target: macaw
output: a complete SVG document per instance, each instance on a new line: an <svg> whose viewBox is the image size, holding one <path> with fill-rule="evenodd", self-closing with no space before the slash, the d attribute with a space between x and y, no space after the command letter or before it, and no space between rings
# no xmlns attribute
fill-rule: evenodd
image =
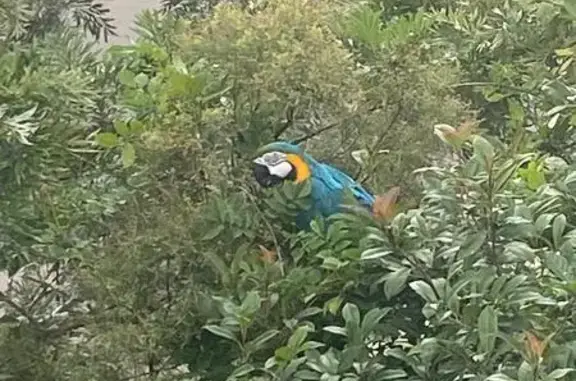
<svg viewBox="0 0 576 381"><path fill-rule="evenodd" d="M340 211L340 207L345 190L349 188L360 205L371 209L376 198L362 186L349 176L333 166L317 161L303 150L301 146L282 141L277 141L261 147L257 152L257 157L254 161L253 174L257 182L263 187L267 188L276 186L286 181L293 181L297 183L301 183L307 180L311 181L311 209L299 213L296 218L296 226L301 229L309 229L309 225L312 219L317 216L327 217Z"/></svg>

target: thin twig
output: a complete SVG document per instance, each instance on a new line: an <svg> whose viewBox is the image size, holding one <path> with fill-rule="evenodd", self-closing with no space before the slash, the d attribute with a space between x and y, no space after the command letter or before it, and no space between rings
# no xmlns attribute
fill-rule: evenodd
<svg viewBox="0 0 576 381"><path fill-rule="evenodd" d="M53 285L27 275L24 275L24 279L39 283L43 286L39 287L38 290L32 298L30 305L29 303L29 308L33 307L36 303L46 295L50 290L54 290L59 293L66 295L63 291L59 290ZM51 267L48 271L48 276L56 272L60 264L56 261Z"/></svg>
<svg viewBox="0 0 576 381"><path fill-rule="evenodd" d="M294 125L294 119L295 107L290 105L287 105L285 109L286 122L274 133L274 139L276 140L289 128Z"/></svg>
<svg viewBox="0 0 576 381"><path fill-rule="evenodd" d="M374 143L368 150L369 156L371 157L377 152L378 148L382 143L386 137L388 137L392 130L392 128L396 123L403 109L402 103L399 103L396 110L384 131L383 132ZM360 180L360 184L366 182L371 176L374 171L370 171L371 172L367 174ZM356 177L361 173L359 172Z"/></svg>
<svg viewBox="0 0 576 381"><path fill-rule="evenodd" d="M48 330L45 331L46 336L51 337L59 337L70 332L80 328L84 328L87 324L86 321L81 321L73 322L66 326Z"/></svg>
<svg viewBox="0 0 576 381"><path fill-rule="evenodd" d="M156 369L153 371L148 371L125 377L120 379L120 381L127 381L142 377L149 376L156 373L171 370L173 370L181 366L181 364L175 364L177 365L173 365L158 369Z"/></svg>
<svg viewBox="0 0 576 381"><path fill-rule="evenodd" d="M284 276L283 261L280 245L272 226L265 215L260 209L254 197L249 190L244 187L240 187L254 205L258 213L262 218L267 228L272 236L274 243L278 259L280 263L280 271L282 276Z"/></svg>
<svg viewBox="0 0 576 381"><path fill-rule="evenodd" d="M7 304L23 316L33 325L37 327L39 327L40 326L38 322L30 315L27 310L12 300L2 292L0 292L0 302L3 302Z"/></svg>
<svg viewBox="0 0 576 381"><path fill-rule="evenodd" d="M491 82L463 82L465 83L460 83L450 86L454 88L462 87L485 86L494 86L502 89L535 95L538 95L540 92L529 89L526 89L513 86L505 85L499 83Z"/></svg>
<svg viewBox="0 0 576 381"><path fill-rule="evenodd" d="M328 125L310 133L300 138L293 140L293 144L298 144L308 140L326 131L334 128L338 126L340 124L336 123L333 123Z"/></svg>

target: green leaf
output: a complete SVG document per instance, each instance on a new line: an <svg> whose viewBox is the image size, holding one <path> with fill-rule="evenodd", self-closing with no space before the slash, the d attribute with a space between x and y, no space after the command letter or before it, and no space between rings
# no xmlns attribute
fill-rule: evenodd
<svg viewBox="0 0 576 381"><path fill-rule="evenodd" d="M523 361L518 370L518 381L534 381L534 370L531 365L527 362Z"/></svg>
<svg viewBox="0 0 576 381"><path fill-rule="evenodd" d="M122 154L122 159L123 165L125 168L129 167L133 165L135 160L135 150L132 144L131 143L127 143L123 145Z"/></svg>
<svg viewBox="0 0 576 381"><path fill-rule="evenodd" d="M499 170L494 179L494 191L497 192L501 191L505 187L508 182L516 173L519 167L519 163L515 161L510 161L508 164Z"/></svg>
<svg viewBox="0 0 576 381"><path fill-rule="evenodd" d="M571 57L575 55L576 55L576 50L573 48L562 48L560 49L555 49L555 54L560 57Z"/></svg>
<svg viewBox="0 0 576 381"><path fill-rule="evenodd" d="M229 270L226 264L219 255L209 251L200 251L204 257L212 266L220 276L223 284L228 284L230 280Z"/></svg>
<svg viewBox="0 0 576 381"><path fill-rule="evenodd" d="M437 298L433 289L429 284L422 280L418 280L410 283L409 286L419 295L428 302L432 303L437 302Z"/></svg>
<svg viewBox="0 0 576 381"><path fill-rule="evenodd" d="M485 98L488 102L497 102L501 100L506 96L500 92L495 88L493 87L487 86L482 89L482 92Z"/></svg>
<svg viewBox="0 0 576 381"><path fill-rule="evenodd" d="M288 361L292 359L294 352L291 348L287 346L283 346L276 349L274 353L274 357L278 360L284 361Z"/></svg>
<svg viewBox="0 0 576 381"><path fill-rule="evenodd" d="M460 248L460 254L464 259L474 254L481 248L485 241L486 237L486 232L482 230L474 233L468 236L462 244Z"/></svg>
<svg viewBox="0 0 576 381"><path fill-rule="evenodd" d="M116 131L118 135L123 136L125 136L129 134L129 130L128 126L126 122L121 120L115 120L113 123L115 131Z"/></svg>
<svg viewBox="0 0 576 381"><path fill-rule="evenodd" d="M207 241L212 240L225 230L225 227L222 225L217 225L208 231L201 239L203 241Z"/></svg>
<svg viewBox="0 0 576 381"><path fill-rule="evenodd" d="M378 372L377 374L372 381L377 381L394 380L406 378L408 377L408 375L404 370L398 369L385 369L383 370Z"/></svg>
<svg viewBox="0 0 576 381"><path fill-rule="evenodd" d="M245 376L255 370L254 366L253 366L249 364L243 364L232 372L228 378L228 380L233 380L237 378Z"/></svg>
<svg viewBox="0 0 576 381"><path fill-rule="evenodd" d="M342 297L337 296L332 298L325 303L325 309L333 315L336 315L343 301Z"/></svg>
<svg viewBox="0 0 576 381"><path fill-rule="evenodd" d="M143 73L140 73L134 77L134 82L138 87L142 88L146 86L148 84L149 80L148 76L147 75Z"/></svg>
<svg viewBox="0 0 576 381"><path fill-rule="evenodd" d="M508 105L508 109L510 117L511 120L518 123L522 123L523 122L525 118L525 114L523 106L517 101L512 98L508 98L507 101Z"/></svg>
<svg viewBox="0 0 576 381"><path fill-rule="evenodd" d="M313 371L311 370L303 369L305 370L300 370L295 373L294 375L296 379L305 380L320 380L321 376L321 374Z"/></svg>
<svg viewBox="0 0 576 381"><path fill-rule="evenodd" d="M312 182L310 181L305 181L302 183L300 183L299 191L296 197L299 199L307 198L311 193L312 187Z"/></svg>
<svg viewBox="0 0 576 381"><path fill-rule="evenodd" d="M576 370L575 368L558 368L560 369L556 369L547 375L551 378L554 379L559 379Z"/></svg>
<svg viewBox="0 0 576 381"><path fill-rule="evenodd" d="M561 214L557 215L553 222L552 230L553 234L553 240L555 248L559 248L561 246L562 242L562 238L566 225L566 217L564 214Z"/></svg>
<svg viewBox="0 0 576 381"><path fill-rule="evenodd" d="M479 346L479 350L482 352L490 352L494 350L497 335L498 331L498 317L496 312L492 306L486 306L479 315L478 320L478 328L480 345Z"/></svg>
<svg viewBox="0 0 576 381"><path fill-rule="evenodd" d="M249 291L246 295L242 303L241 307L244 312L249 314L251 315L255 313L260 309L261 305L261 299L257 291Z"/></svg>
<svg viewBox="0 0 576 381"><path fill-rule="evenodd" d="M127 69L124 69L119 72L118 77L119 80L123 85L131 87L135 86L135 74L131 71Z"/></svg>
<svg viewBox="0 0 576 381"><path fill-rule="evenodd" d="M216 335L229 340L233 341L237 343L239 342L236 337L235 335L229 328L216 325L207 325L203 327L203 328Z"/></svg>
<svg viewBox="0 0 576 381"><path fill-rule="evenodd" d="M174 56L172 60L172 65L171 65L177 72L185 74L188 74L189 72L185 62L183 61L181 57L177 56Z"/></svg>
<svg viewBox="0 0 576 381"><path fill-rule="evenodd" d="M486 378L485 381L516 381L516 380L502 373L495 373L497 374L493 374Z"/></svg>
<svg viewBox="0 0 576 381"><path fill-rule="evenodd" d="M374 330L376 326L380 321L390 310L389 308L385 309L375 308L367 312L364 317L361 324L361 332L364 338L365 337Z"/></svg>
<svg viewBox="0 0 576 381"><path fill-rule="evenodd" d="M569 269L569 264L566 258L559 254L555 253L548 253L545 258L544 263L547 268L555 275L561 279L566 279L566 274Z"/></svg>
<svg viewBox="0 0 576 381"><path fill-rule="evenodd" d="M108 132L103 132L105 133L100 133L96 135L95 139L98 144L106 148L111 148L115 147L118 143L118 138L116 134Z"/></svg>
<svg viewBox="0 0 576 381"><path fill-rule="evenodd" d="M392 253L391 251L381 248L373 248L371 249L366 250L361 254L360 259L363 260L372 260L382 258L387 256Z"/></svg>
<svg viewBox="0 0 576 381"><path fill-rule="evenodd" d="M507 256L512 256L518 260L525 261L533 260L535 256L534 250L530 246L524 242L514 241L509 243L505 246L504 255Z"/></svg>
<svg viewBox="0 0 576 381"><path fill-rule="evenodd" d="M390 299L395 296L399 294L404 288L409 277L411 273L411 268L402 268L397 270L390 274L384 285L384 291L387 298Z"/></svg>
<svg viewBox="0 0 576 381"><path fill-rule="evenodd" d="M233 87L234 86L230 85L220 90L204 96L200 97L198 97L198 101L206 103L211 101L214 99L220 98L230 91Z"/></svg>
<svg viewBox="0 0 576 381"><path fill-rule="evenodd" d="M557 125L559 120L561 116L561 114L557 113L558 114L554 114L550 120L548 121L547 125L549 129L553 129Z"/></svg>
<svg viewBox="0 0 576 381"><path fill-rule="evenodd" d="M278 335L279 331L277 330L269 330L264 332L257 337L246 344L246 348L251 350L249 351L256 351L262 349L265 344L276 336Z"/></svg>
<svg viewBox="0 0 576 381"><path fill-rule="evenodd" d="M576 20L576 1L574 0L564 0L564 7L569 15L571 16L573 20Z"/></svg>
<svg viewBox="0 0 576 381"><path fill-rule="evenodd" d="M351 323L355 326L359 326L360 324L360 313L357 306L351 303L346 303L342 310L342 315L344 319L347 323Z"/></svg>
<svg viewBox="0 0 576 381"><path fill-rule="evenodd" d="M486 97L486 100L490 102L497 102L505 98L505 95L501 93L497 92L493 92Z"/></svg>
<svg viewBox="0 0 576 381"><path fill-rule="evenodd" d="M311 307L301 311L297 314L295 315L295 319L300 320L307 317L316 315L322 312L323 311L321 308L317 307Z"/></svg>
<svg viewBox="0 0 576 381"><path fill-rule="evenodd" d="M421 357L423 362L432 362L438 355L442 350L442 345L440 344L438 339L434 338L423 338L418 347L419 351Z"/></svg>
<svg viewBox="0 0 576 381"><path fill-rule="evenodd" d="M340 357L340 361L338 369L338 373L342 373L348 371L353 365L360 355L364 347L359 345L355 345L353 346L349 346L343 350Z"/></svg>
<svg viewBox="0 0 576 381"><path fill-rule="evenodd" d="M326 346L326 345L327 344L314 341L307 341L301 345L299 351L306 351L319 348Z"/></svg>
<svg viewBox="0 0 576 381"><path fill-rule="evenodd" d="M339 381L339 376L336 375L339 366L339 362L334 351L327 351L319 357L319 362L325 373L329 373L338 377L334 381Z"/></svg>
<svg viewBox="0 0 576 381"><path fill-rule="evenodd" d="M300 326L295 330L291 336L288 341L288 347L289 347L295 350L299 349L302 344L303 344L307 337L309 328L305 326Z"/></svg>
<svg viewBox="0 0 576 381"><path fill-rule="evenodd" d="M347 333L346 328L337 326L327 326L322 328L324 329L322 330L338 335L343 336L347 336Z"/></svg>
<svg viewBox="0 0 576 381"><path fill-rule="evenodd" d="M525 182L528 188L532 190L536 190L542 185L546 183L546 181L542 166L542 165L534 161L531 161L526 168L522 168L518 169L518 173Z"/></svg>
<svg viewBox="0 0 576 381"><path fill-rule="evenodd" d="M144 129L144 125L141 121L137 120L132 120L129 125L132 133L137 134L141 133Z"/></svg>
<svg viewBox="0 0 576 381"><path fill-rule="evenodd" d="M167 80L168 86L167 94L171 97L175 97L188 96L194 98L201 93L204 87L204 83L201 78L195 76L177 72L173 70L169 75Z"/></svg>
<svg viewBox="0 0 576 381"><path fill-rule="evenodd" d="M544 114L547 116L551 116L556 114L564 110L570 106L571 105L566 104L564 105L562 105L556 106L549 110Z"/></svg>
<svg viewBox="0 0 576 381"><path fill-rule="evenodd" d="M472 142L475 153L481 158L482 158L486 165L489 166L492 164L495 154L494 148L489 141L479 135L475 135Z"/></svg>
<svg viewBox="0 0 576 381"><path fill-rule="evenodd" d="M534 224L537 233L541 234L542 233L549 227L550 223L554 217L554 213L546 213L541 215L536 219L536 220Z"/></svg>
<svg viewBox="0 0 576 381"><path fill-rule="evenodd" d="M324 260L321 266L323 268L329 270L335 271L341 268L346 266L349 262L347 261L341 261L337 258L333 257L326 257L328 258L324 258Z"/></svg>
<svg viewBox="0 0 576 381"><path fill-rule="evenodd" d="M576 126L576 112L572 113L572 114L569 122L571 126Z"/></svg>

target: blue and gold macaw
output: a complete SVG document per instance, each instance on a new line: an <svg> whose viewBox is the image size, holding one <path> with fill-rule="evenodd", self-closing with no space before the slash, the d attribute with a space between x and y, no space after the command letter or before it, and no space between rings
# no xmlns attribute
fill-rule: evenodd
<svg viewBox="0 0 576 381"><path fill-rule="evenodd" d="M273 187L286 181L303 182L307 180L311 181L311 209L300 213L296 218L296 225L301 229L309 228L310 221L317 216L327 217L340 211L340 207L345 190L349 189L360 204L371 209L376 197L349 176L336 168L327 164L319 162L305 152L300 146L286 142L278 141L263 146L257 152L258 157L254 161L253 173L256 180L260 185L266 188Z"/></svg>

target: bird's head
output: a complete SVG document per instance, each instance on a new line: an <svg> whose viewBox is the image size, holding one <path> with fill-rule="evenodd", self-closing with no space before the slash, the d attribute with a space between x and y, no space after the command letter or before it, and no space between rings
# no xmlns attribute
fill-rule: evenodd
<svg viewBox="0 0 576 381"><path fill-rule="evenodd" d="M287 180L295 181L297 183L303 182L310 177L311 173L310 168L309 159L300 146L286 142L278 141L266 145L258 149L254 161L253 173L256 180L260 185L266 188L275 186Z"/></svg>

